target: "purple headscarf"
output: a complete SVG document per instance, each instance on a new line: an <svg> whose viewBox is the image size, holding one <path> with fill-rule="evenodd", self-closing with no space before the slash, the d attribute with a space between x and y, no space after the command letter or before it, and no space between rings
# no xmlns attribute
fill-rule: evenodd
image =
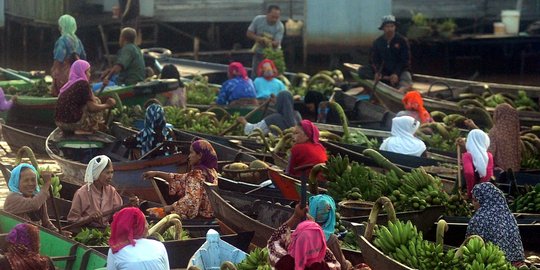
<svg viewBox="0 0 540 270"><path fill-rule="evenodd" d="M29 250L36 252L39 252L39 231L36 226L24 223L20 223L15 226L9 233L6 238L7 242L11 243L13 245L21 245L25 247Z"/></svg>
<svg viewBox="0 0 540 270"><path fill-rule="evenodd" d="M5 95L3 90L0 86L0 111L4 111L9 110L12 106L14 101L10 100L9 101L5 99Z"/></svg>
<svg viewBox="0 0 540 270"><path fill-rule="evenodd" d="M198 164L194 165L192 169L198 169L202 170L205 174L206 182L212 183L216 181L214 175L216 174L211 172L213 170L217 170L217 163L218 159L215 151L211 144L207 140L200 139L192 142L191 146L197 154L201 154L201 158Z"/></svg>
<svg viewBox="0 0 540 270"><path fill-rule="evenodd" d="M86 71L90 68L90 64L87 61L83 60L76 60L72 65L70 69L69 78L68 82L60 89L59 94L60 95L70 87L77 82L82 80L87 81L90 79L86 76Z"/></svg>

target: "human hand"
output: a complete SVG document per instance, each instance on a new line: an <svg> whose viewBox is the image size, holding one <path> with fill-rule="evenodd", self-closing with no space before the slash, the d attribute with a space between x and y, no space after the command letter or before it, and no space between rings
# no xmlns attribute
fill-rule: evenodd
<svg viewBox="0 0 540 270"><path fill-rule="evenodd" d="M116 100L113 98L109 97L106 101L106 105L110 108L111 108L115 107L116 103Z"/></svg>
<svg viewBox="0 0 540 270"><path fill-rule="evenodd" d="M102 217L102 213L98 210L97 212L91 215L91 218L95 221L100 221L100 220Z"/></svg>
<svg viewBox="0 0 540 270"><path fill-rule="evenodd" d="M460 136L457 140L456 138L456 145L460 146L461 148L465 147L465 142L466 142L465 138L461 137Z"/></svg>
<svg viewBox="0 0 540 270"><path fill-rule="evenodd" d="M136 196L132 196L130 197L129 198L129 204L134 207L138 207L140 203L140 201L138 197Z"/></svg>
<svg viewBox="0 0 540 270"><path fill-rule="evenodd" d="M40 175L44 182L43 187L49 187L51 184L51 180L53 176L53 174L49 171L42 171Z"/></svg>
<svg viewBox="0 0 540 270"><path fill-rule="evenodd" d="M163 208L165 212L165 213L169 213L173 212L174 208L172 205L167 205L163 207Z"/></svg>
<svg viewBox="0 0 540 270"><path fill-rule="evenodd" d="M237 122L238 122L243 125L247 124L247 119L246 121L245 117L241 117L243 116L237 118Z"/></svg>
<svg viewBox="0 0 540 270"><path fill-rule="evenodd" d="M399 81L399 77L395 74L392 74L390 77L390 82L392 85L396 85Z"/></svg>
<svg viewBox="0 0 540 270"><path fill-rule="evenodd" d="M297 204L294 211L294 217L298 219L303 219L307 216L308 208L307 206L303 208L301 208L300 204Z"/></svg>

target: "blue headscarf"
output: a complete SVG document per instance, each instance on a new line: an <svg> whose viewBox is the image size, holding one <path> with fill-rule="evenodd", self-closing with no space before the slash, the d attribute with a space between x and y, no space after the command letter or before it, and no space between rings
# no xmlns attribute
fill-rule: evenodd
<svg viewBox="0 0 540 270"><path fill-rule="evenodd" d="M322 228L327 242L330 236L330 235L334 233L336 220L335 214L336 212L336 207L333 198L327 195L323 194L310 197L309 202L309 213Z"/></svg>
<svg viewBox="0 0 540 270"><path fill-rule="evenodd" d="M148 152L157 146L162 141L158 141L156 137L159 135L163 136L163 140L172 140L172 137L167 126L165 118L165 114L163 108L158 104L151 104L146 110L145 118L144 127L137 136L138 145L141 149L142 155Z"/></svg>
<svg viewBox="0 0 540 270"><path fill-rule="evenodd" d="M17 166L11 171L11 175L8 183L9 191L17 193L22 194L19 189L20 183L20 176L22 169L26 168L30 168L36 175L36 189L33 194L37 194L40 190L38 185L37 184L37 179L38 173L34 166L31 165L26 163L22 163Z"/></svg>

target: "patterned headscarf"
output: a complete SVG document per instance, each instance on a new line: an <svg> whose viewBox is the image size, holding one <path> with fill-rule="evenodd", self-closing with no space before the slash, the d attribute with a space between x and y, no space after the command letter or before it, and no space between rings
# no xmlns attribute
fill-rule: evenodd
<svg viewBox="0 0 540 270"><path fill-rule="evenodd" d="M491 183L486 182L475 185L472 192L473 196L479 203L480 207L471 219L467 227L467 235L480 235L484 240L492 242L501 248L504 252L508 261L513 262L524 261L524 250L516 220L509 209L506 201L503 192Z"/></svg>
<svg viewBox="0 0 540 270"><path fill-rule="evenodd" d="M146 231L146 220L144 215L141 210L135 207L126 207L113 215L113 221L111 225L111 235L109 241L109 245L113 253L116 253L126 246L129 245L135 246L135 240L145 237Z"/></svg>
<svg viewBox="0 0 540 270"><path fill-rule="evenodd" d="M248 79L247 72L243 65L239 62L233 62L229 64L228 70L228 74L229 78L233 78L235 76L234 73L235 72L240 75L236 75L236 76L240 76L245 80L247 80Z"/></svg>
<svg viewBox="0 0 540 270"><path fill-rule="evenodd" d="M474 129L469 132L466 142L466 147L467 151L471 154L474 166L480 177L481 178L485 177L487 173L487 169L489 158L487 151L490 144L490 139L486 133L479 129Z"/></svg>
<svg viewBox="0 0 540 270"><path fill-rule="evenodd" d="M309 198L309 213L322 228L324 232L326 241L328 241L329 238L334 232L336 220L335 214L336 210L336 206L333 198L324 194L313 196Z"/></svg>
<svg viewBox="0 0 540 270"><path fill-rule="evenodd" d="M207 141L203 139L199 139L193 142L192 142L191 146L197 154L201 154L201 158L198 164L194 165L192 169L201 169L204 173L206 182L210 183L214 183L216 179L215 175L216 175L217 166L218 158L216 153L214 149L211 144Z"/></svg>
<svg viewBox="0 0 540 270"><path fill-rule="evenodd" d="M20 190L20 177L21 171L25 168L30 168L36 175L36 188L34 192L34 195L38 193L40 189L38 185L37 178L38 173L34 166L31 165L26 163L22 163L17 166L11 171L11 175L8 183L8 187L11 192L16 192L14 193L22 194Z"/></svg>
<svg viewBox="0 0 540 270"><path fill-rule="evenodd" d="M90 186L94 181L98 179L100 175L103 171L108 165L108 164L112 162L108 156L104 155L100 155L91 159L88 164L85 173L84 181L87 185L88 186L88 190L90 190Z"/></svg>
<svg viewBox="0 0 540 270"><path fill-rule="evenodd" d="M69 79L67 83L62 86L62 87L59 91L59 96L77 82L80 81L89 81L89 79L86 74L86 71L90 68L90 64L87 61L83 60L76 60L71 66L69 74Z"/></svg>
<svg viewBox="0 0 540 270"><path fill-rule="evenodd" d="M259 77L263 77L267 80L271 80L279 75L278 71L273 61L268 59L264 59L264 60L260 62L258 67L257 70L257 74Z"/></svg>
<svg viewBox="0 0 540 270"><path fill-rule="evenodd" d="M158 136L163 138L167 141L172 140L172 137L169 130L166 126L165 114L162 106L158 104L151 104L146 110L144 128L138 133L137 138L138 145L141 149L142 156L154 148L161 142L157 140Z"/></svg>
<svg viewBox="0 0 540 270"><path fill-rule="evenodd" d="M521 159L520 134L520 124L518 111L510 105L506 103L501 103L495 108L493 120L494 120L494 124L489 133L489 137L491 141L489 150L493 155L495 165L505 170L510 168L515 172L519 171L520 167Z"/></svg>
<svg viewBox="0 0 540 270"><path fill-rule="evenodd" d="M39 234L39 230L37 226L24 223L16 225L9 233L6 238L6 241L10 244L5 255L12 269L39 270L49 270L49 259L39 254L40 243Z"/></svg>
<svg viewBox="0 0 540 270"><path fill-rule="evenodd" d="M432 119L429 113L424 107L423 100L419 91L413 90L414 91L410 91L403 96L402 102L406 110L417 111L419 115L421 122L424 123L428 122Z"/></svg>
<svg viewBox="0 0 540 270"><path fill-rule="evenodd" d="M322 229L316 222L310 221L302 221L291 235L291 242L288 247L288 254L294 258L295 262L294 270L302 270L314 263L323 261L325 256L327 247L325 237Z"/></svg>
<svg viewBox="0 0 540 270"><path fill-rule="evenodd" d="M270 115L264 118L264 120L267 126L274 125L278 126L279 128L283 130L297 125L301 120L296 117L298 115L294 109L294 103L292 95L289 91L280 91L277 96L275 108L277 112Z"/></svg>
<svg viewBox="0 0 540 270"><path fill-rule="evenodd" d="M311 141L312 142L316 144L320 144L319 137L319 131L318 129L311 121L307 120L302 120L301 122L301 126L304 132Z"/></svg>
<svg viewBox="0 0 540 270"><path fill-rule="evenodd" d="M9 110L12 106L13 105L13 101L11 100L6 100L4 91L0 86L0 111L5 111Z"/></svg>

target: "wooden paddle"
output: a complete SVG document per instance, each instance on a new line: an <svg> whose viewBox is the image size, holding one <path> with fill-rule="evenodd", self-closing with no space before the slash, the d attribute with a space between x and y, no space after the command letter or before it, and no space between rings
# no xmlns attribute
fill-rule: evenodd
<svg viewBox="0 0 540 270"><path fill-rule="evenodd" d="M2 72L10 75L24 81L28 83L33 84L33 81L30 79L26 77L11 71L0 67L0 72Z"/></svg>
<svg viewBox="0 0 540 270"><path fill-rule="evenodd" d="M262 104L255 108L244 116L244 117L246 120L250 118L255 112L263 108L264 107L268 106L268 105L272 99L271 97L264 102ZM229 132L235 128L240 124L237 120L235 123L228 128L221 132L220 132L219 136L222 136ZM273 95L272 96L273 98Z"/></svg>
<svg viewBox="0 0 540 270"><path fill-rule="evenodd" d="M154 178L150 179L152 185L163 207L167 206L167 203L164 198L162 193L157 185L156 181L161 181L166 182L165 180L157 177L152 177Z"/></svg>
<svg viewBox="0 0 540 270"><path fill-rule="evenodd" d="M462 188L461 171L460 167L461 161L461 156L460 145L458 144L456 145L457 149L457 175L458 187L458 191L461 192Z"/></svg>
<svg viewBox="0 0 540 270"><path fill-rule="evenodd" d="M62 234L62 230L63 230L61 225L60 218L59 214L58 207L55 200L52 188L52 186L50 186L49 189L49 193L51 200L52 204L57 227L60 233ZM54 176L55 175L51 176L54 177Z"/></svg>

